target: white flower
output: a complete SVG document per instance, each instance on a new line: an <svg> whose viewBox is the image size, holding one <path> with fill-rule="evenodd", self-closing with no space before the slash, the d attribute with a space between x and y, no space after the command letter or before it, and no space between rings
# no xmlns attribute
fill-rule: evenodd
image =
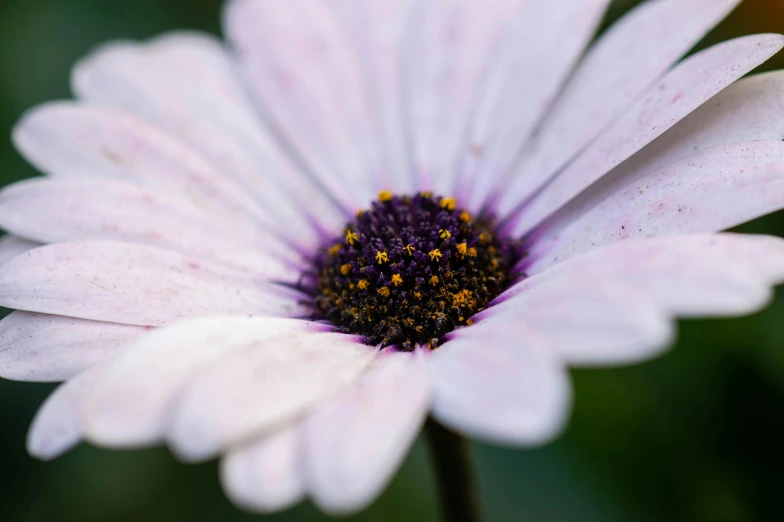
<svg viewBox="0 0 784 522"><path fill-rule="evenodd" d="M75 66L72 82L77 101L46 104L28 113L13 131L17 148L47 176L11 185L0 194L0 226L12 234L0 244L0 305L18 310L0 323L0 375L28 381L66 381L41 408L31 430L28 449L39 458L54 458L82 440L109 447L137 447L167 442L185 461L222 457L223 484L232 500L253 511L279 510L309 496L328 513L354 512L368 504L390 479L428 414L461 434L501 444L524 445L545 443L562 430L571 405L568 366L625 364L650 359L671 345L674 318L747 314L767 304L773 286L784 280L784 242L778 238L718 233L784 206L784 72L742 77L784 47L784 36L760 34L726 42L679 61L739 0L661 0L644 2L587 48L609 0L233 0L225 12L227 47L205 35L177 33L146 43L112 43ZM398 196L427 191L437 209L411 218L426 231L409 245L404 232L370 225L410 203ZM493 250L515 246L522 276L480 313L489 267L507 274ZM415 289L421 289L432 320L405 322ZM480 286L462 286L467 265L483 273ZM364 335L383 345L412 341L412 351L369 347ZM487 228L500 243L480 240L477 226ZM444 290L453 275L459 292ZM371 274L359 287L359 267Z"/></svg>

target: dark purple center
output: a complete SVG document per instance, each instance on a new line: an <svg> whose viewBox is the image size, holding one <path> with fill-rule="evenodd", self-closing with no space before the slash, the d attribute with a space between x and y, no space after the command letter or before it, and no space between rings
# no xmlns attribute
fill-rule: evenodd
<svg viewBox="0 0 784 522"><path fill-rule="evenodd" d="M362 211L346 227L342 236L335 239L318 253L315 263L318 280L316 301L319 312L345 332L365 336L369 345L396 345L404 350L413 350L418 344L436 348L445 334L458 327L471 324L471 318L507 287L510 281L509 272L521 255L517 243L497 238L490 220L477 219L457 207L454 199L438 197L426 192L410 196L395 196L383 191L368 211Z"/></svg>

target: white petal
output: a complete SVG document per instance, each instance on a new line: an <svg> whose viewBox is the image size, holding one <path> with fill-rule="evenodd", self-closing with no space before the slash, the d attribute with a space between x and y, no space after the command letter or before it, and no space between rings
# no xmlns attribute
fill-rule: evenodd
<svg viewBox="0 0 784 522"><path fill-rule="evenodd" d="M375 196L373 178L380 173L381 155L373 122L368 87L359 57L331 2L326 0L289 0L282 2L259 0L232 0L226 9L225 30L230 40L239 53L241 65L263 112L287 145L308 168L312 176L351 206L361 208Z"/></svg>
<svg viewBox="0 0 784 522"><path fill-rule="evenodd" d="M444 344L430 358L430 370L433 398L433 416L441 423L463 434L493 443L516 445L535 445L547 442L561 431L567 419L571 401L570 383L565 369L539 345L535 335L519 331L502 331L494 330L480 335L459 337Z"/></svg>
<svg viewBox="0 0 784 522"><path fill-rule="evenodd" d="M784 266L780 264L784 250L784 240L775 237L731 234L707 234L656 238L620 243L575 257L513 287L502 295L501 300L526 292L529 288L555 278L567 277L621 281L643 291L648 299L669 311L681 316L739 315L755 311L765 305L770 297L769 287L781 282L784 275Z"/></svg>
<svg viewBox="0 0 784 522"><path fill-rule="evenodd" d="M51 460L70 450L81 442L83 438L84 430L81 407L86 396L94 389L106 364L102 363L92 367L57 388L46 400L37 413L30 427L27 439L28 452L35 457L45 460Z"/></svg>
<svg viewBox="0 0 784 522"><path fill-rule="evenodd" d="M86 409L87 433L91 440L101 445L126 447L153 444L161 441L182 392L197 376L231 353L240 351L274 337L284 335L292 336L322 327L300 320L242 317L221 317L217 318L191 320L152 332L106 368L94 392L87 398Z"/></svg>
<svg viewBox="0 0 784 522"><path fill-rule="evenodd" d="M668 347L674 334L669 315L636 288L611 278L586 278L578 273L567 273L526 289L514 298L488 310L485 320L466 333L474 337L493 332L505 332L513 339L516 331L532 332L539 336L542 347L571 365L598 364L627 364L650 358Z"/></svg>
<svg viewBox="0 0 784 522"><path fill-rule="evenodd" d="M784 144L779 140L732 144L703 152L640 178L612 179L603 187L598 186L575 201L562 222L555 222L553 232L542 231L542 235L531 250L534 260L530 267L531 273L535 273L559 260L614 242L660 236L713 232L730 228L784 207Z"/></svg>
<svg viewBox="0 0 784 522"><path fill-rule="evenodd" d="M187 388L173 415L167 434L173 449L182 459L190 461L206 459L233 445L264 435L290 424L311 411L328 398L356 380L375 356L375 349L364 345L357 338L331 333L278 336L263 340L222 359L201 375Z"/></svg>
<svg viewBox="0 0 784 522"><path fill-rule="evenodd" d="M198 152L184 145L166 133L127 112L107 107L75 102L54 102L37 107L26 113L14 128L13 137L15 146L41 171L54 176L73 179L83 178L124 181L186 193L194 205L210 208L212 213L230 214L234 222L259 225L249 216L260 211L258 204L242 185L213 166Z"/></svg>
<svg viewBox="0 0 784 522"><path fill-rule="evenodd" d="M408 146L408 138L403 117L404 103L401 90L402 79L400 53L406 18L413 0L390 1L386 0L331 0L354 39L353 44L359 54L359 60L371 89L370 101L374 116L377 120L380 151L382 155L381 171L376 181L378 190L389 189L399 194L413 193L415 184L414 175L411 167Z"/></svg>
<svg viewBox="0 0 784 522"><path fill-rule="evenodd" d="M660 81L648 94L633 105L572 163L561 172L526 206L525 211L515 229L515 233L526 232L612 169L620 164L736 80L778 52L784 45L784 35L756 35L729 41L712 47L689 58L677 66Z"/></svg>
<svg viewBox="0 0 784 522"><path fill-rule="evenodd" d="M0 321L0 377L13 380L47 382L64 381L94 365L118 354L148 330L142 327L97 322L65 317L16 311Z"/></svg>
<svg viewBox="0 0 784 522"><path fill-rule="evenodd" d="M474 335L489 330L503 331L524 327L539 333L544 343L574 365L611 365L642 361L658 354L671 343L670 317L737 316L757 311L768 303L771 297L771 286L784 282L784 239L774 237L727 234L707 234L659 238L621 243L573 258L519 283L503 294L495 305L479 315L480 323L465 333ZM462 329L454 335L464 335Z"/></svg>
<svg viewBox="0 0 784 522"><path fill-rule="evenodd" d="M463 175L474 179L475 184L461 194L461 201L469 201L468 208L478 208L502 176L507 174L524 144L531 138L533 132L552 103L597 27L608 4L609 0L592 0L576 2L572 0L532 0L527 3L521 16L515 21L496 51L487 70L484 88L478 103L470 132L469 141L461 169Z"/></svg>
<svg viewBox="0 0 784 522"><path fill-rule="evenodd" d="M19 238L11 235L7 235L0 238L0 265L2 265L14 258L28 251L41 246L41 244L25 239Z"/></svg>
<svg viewBox="0 0 784 522"><path fill-rule="evenodd" d="M298 426L283 430L246 447L231 450L221 461L221 480L224 489L231 500L240 507L253 512L266 513L281 511L294 505L304 498L306 491L306 483L302 455L302 433Z"/></svg>
<svg viewBox="0 0 784 522"><path fill-rule="evenodd" d="M181 191L154 189L117 181L67 180L39 178L15 183L0 191L0 227L18 235L46 243L87 240L120 241L156 247L219 263L259 276L280 280L296 281L301 269L279 260L283 256L293 256L290 250L262 231L245 229L234 219L228 219L198 205Z"/></svg>
<svg viewBox="0 0 784 522"><path fill-rule="evenodd" d="M512 194L518 203L537 188L592 141L595 137L617 118L712 28L734 9L741 0L659 0L643 2L616 23L594 44L580 64L542 126L536 144L528 150L532 155L522 165L518 174L519 184Z"/></svg>
<svg viewBox="0 0 784 522"><path fill-rule="evenodd" d="M498 0L491 2L480 0L453 1L449 0L417 0L409 20L402 51L405 108L415 166L420 179L418 189L448 193L451 187L475 100L479 93L491 54L512 22L523 10L526 0Z"/></svg>
<svg viewBox="0 0 784 522"><path fill-rule="evenodd" d="M784 121L776 115L784 109L784 71L775 71L741 79L718 94L625 162L612 172L607 174L604 178L634 176L639 178L693 155L697 152L736 142L784 139Z"/></svg>
<svg viewBox="0 0 784 522"><path fill-rule="evenodd" d="M306 421L307 461L309 489L317 505L330 514L342 514L353 513L363 509L385 488L402 462L419 431L427 414L429 403L429 387L426 362L422 353L382 353L374 361L369 371L352 387L322 407Z"/></svg>
<svg viewBox="0 0 784 522"><path fill-rule="evenodd" d="M600 229L588 230L583 225L583 219L591 220L586 215L610 199L615 207L618 201L612 199L628 186L644 187L664 169L700 152L735 142L784 139L784 120L776 116L784 107L784 73L778 71L754 76L739 81L721 92L641 151L612 171L578 197L557 212L536 231L538 252L548 251L531 271L541 270L552 260L584 250L588 246L577 244L586 236L591 236L591 246L603 244L607 240L596 242ZM625 234L607 234L610 241L622 238ZM623 204L618 207L619 215L627 210ZM680 195L675 191L672 201L676 201Z"/></svg>
<svg viewBox="0 0 784 522"><path fill-rule="evenodd" d="M306 312L297 303L298 296L281 287L185 256L144 246L106 242L78 242L49 245L28 252L0 267L0 305L22 310L144 326L156 326L184 317L234 313L240 314L286 316L299 316Z"/></svg>
<svg viewBox="0 0 784 522"><path fill-rule="evenodd" d="M294 168L260 122L254 107L245 97L244 88L238 80L233 59L218 41L207 35L195 33L176 33L163 36L146 44L116 42L101 47L79 63L73 70L72 82L74 91L79 97L92 103L126 110L172 135L176 139L197 150L225 175L229 176L255 198L268 217L290 223L290 227L303 234L311 232L298 201L308 201L307 210L311 210L323 220L336 219L340 216L327 197Z"/></svg>

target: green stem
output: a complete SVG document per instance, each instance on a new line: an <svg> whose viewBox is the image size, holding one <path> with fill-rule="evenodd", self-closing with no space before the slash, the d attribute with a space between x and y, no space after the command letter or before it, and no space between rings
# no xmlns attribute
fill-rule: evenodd
<svg viewBox="0 0 784 522"><path fill-rule="evenodd" d="M444 522L478 522L482 520L474 471L470 441L444 427L431 418L427 422L426 428L432 461L435 471L441 503L442 514Z"/></svg>

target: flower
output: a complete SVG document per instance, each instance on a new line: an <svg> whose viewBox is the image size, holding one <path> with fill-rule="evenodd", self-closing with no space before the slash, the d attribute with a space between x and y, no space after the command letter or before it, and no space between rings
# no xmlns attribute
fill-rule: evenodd
<svg viewBox="0 0 784 522"><path fill-rule="evenodd" d="M782 48L784 36L760 35L732 40L678 60L739 2L735 0L664 0L644 2L589 45L608 0L388 1L233 0L225 12L228 47L202 34L176 33L145 43L110 43L75 67L72 82L78 101L46 104L25 115L14 131L15 146L47 176L14 184L0 193L0 225L11 234L0 243L0 304L17 310L0 323L0 376L28 381L65 381L42 406L30 430L29 449L37 457L52 459L84 439L100 446L128 448L167 442L185 461L222 457L222 484L235 503L252 510L277 511L309 495L328 513L352 512L372 501L391 477L428 414L458 432L490 442L517 445L544 444L564 428L571 399L567 367L579 365L618 365L650 359L671 345L675 317L740 315L762 308L784 276L784 243L778 238L719 232L784 207L784 73L743 76Z"/></svg>

